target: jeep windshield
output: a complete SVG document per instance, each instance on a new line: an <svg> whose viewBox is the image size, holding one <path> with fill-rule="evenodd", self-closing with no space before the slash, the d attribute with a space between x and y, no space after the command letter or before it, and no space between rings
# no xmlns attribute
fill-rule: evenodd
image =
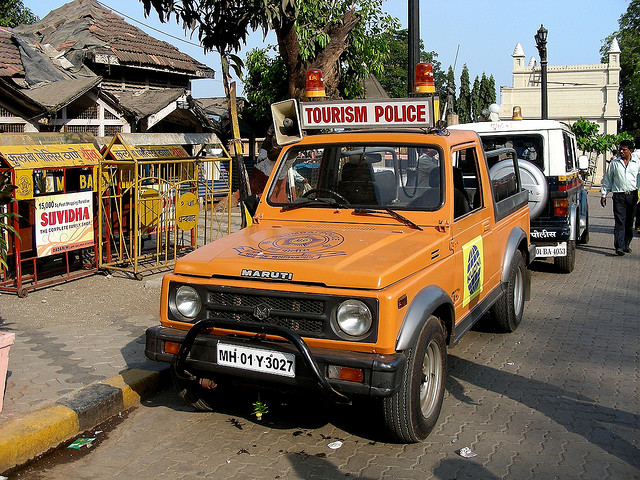
<svg viewBox="0 0 640 480"><path fill-rule="evenodd" d="M324 144L315 146L303 145L290 147L285 153L266 198L270 205L279 206L284 210L300 208L365 208L415 210L437 210L443 203L441 150L437 146L423 145L417 146L373 144L330 145Z"/></svg>

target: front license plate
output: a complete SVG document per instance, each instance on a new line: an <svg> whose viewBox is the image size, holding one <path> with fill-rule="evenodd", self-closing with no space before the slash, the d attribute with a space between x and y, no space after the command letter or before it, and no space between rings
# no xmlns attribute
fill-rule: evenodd
<svg viewBox="0 0 640 480"><path fill-rule="evenodd" d="M567 242L563 242L557 245L545 246L536 246L536 257L548 257L567 256Z"/></svg>
<svg viewBox="0 0 640 480"><path fill-rule="evenodd" d="M217 345L217 361L219 365L282 376L291 377L295 377L295 356L290 353L280 352L252 347L232 345L219 342Z"/></svg>

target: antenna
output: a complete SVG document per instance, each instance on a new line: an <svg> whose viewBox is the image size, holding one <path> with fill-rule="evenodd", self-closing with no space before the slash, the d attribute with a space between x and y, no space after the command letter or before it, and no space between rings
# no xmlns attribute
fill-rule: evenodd
<svg viewBox="0 0 640 480"><path fill-rule="evenodd" d="M456 53L454 61L453 68L454 74L456 68L458 56L460 48L460 44L458 44L457 47Z"/></svg>

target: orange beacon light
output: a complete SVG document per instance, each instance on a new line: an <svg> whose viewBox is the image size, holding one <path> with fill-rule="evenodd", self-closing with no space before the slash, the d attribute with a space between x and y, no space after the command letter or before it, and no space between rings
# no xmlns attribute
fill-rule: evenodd
<svg viewBox="0 0 640 480"><path fill-rule="evenodd" d="M433 73L433 69L432 64L428 63L418 63L415 68L415 72L414 93L435 93L435 87Z"/></svg>

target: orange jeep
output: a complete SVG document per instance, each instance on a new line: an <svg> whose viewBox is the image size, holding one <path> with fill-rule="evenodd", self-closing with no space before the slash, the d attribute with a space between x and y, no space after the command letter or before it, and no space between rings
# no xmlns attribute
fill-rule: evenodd
<svg viewBox="0 0 640 480"><path fill-rule="evenodd" d="M521 188L515 153L513 172L502 178L490 179L485 155L476 132L397 128L384 122L367 131L308 135L284 147L250 226L202 247L178 261L173 272L163 278L160 325L147 330L146 355L153 360L170 363L180 397L197 409L213 409L216 391L204 388L230 378L301 388L319 388L334 401L346 403L355 395L382 399L385 423L391 435L402 442L424 440L436 423L442 405L447 371L447 348L455 346L476 321L490 310L497 328L508 333L516 329L522 318L529 277L525 266L534 258L534 248L529 242L529 214L526 191ZM505 151L490 153L504 156Z"/></svg>

